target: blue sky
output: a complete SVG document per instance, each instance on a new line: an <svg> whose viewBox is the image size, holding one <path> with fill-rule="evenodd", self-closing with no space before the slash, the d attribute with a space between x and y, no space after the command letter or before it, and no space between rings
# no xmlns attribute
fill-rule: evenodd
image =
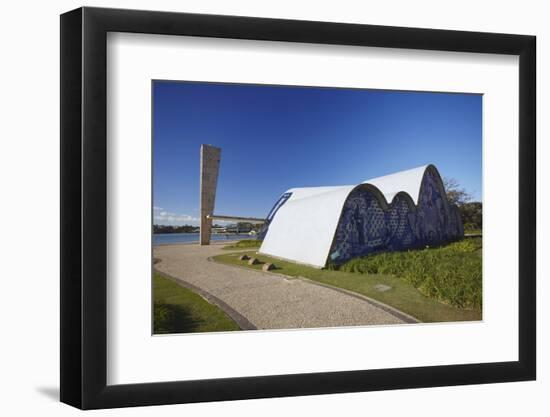
<svg viewBox="0 0 550 417"><path fill-rule="evenodd" d="M199 152L201 143L222 147L222 153L215 210L217 214L264 217L283 191L293 187L356 184L367 179L431 163L436 165L442 176L455 179L474 196L474 200L482 201L482 95L410 92L377 90L153 81L153 176L154 224L198 224L199 194Z"/></svg>

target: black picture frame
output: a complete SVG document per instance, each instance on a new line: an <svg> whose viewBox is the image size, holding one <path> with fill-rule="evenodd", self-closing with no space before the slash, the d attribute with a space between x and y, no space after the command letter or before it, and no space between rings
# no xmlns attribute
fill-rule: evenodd
<svg viewBox="0 0 550 417"><path fill-rule="evenodd" d="M89 409L275 397L532 380L536 377L536 38L531 36L364 25L164 12L93 8L84 7L61 15L61 310L61 401L82 409ZM264 376L107 386L106 299L107 180L106 41L108 32L121 32L346 45L518 55L519 61L519 361L404 368Z"/></svg>

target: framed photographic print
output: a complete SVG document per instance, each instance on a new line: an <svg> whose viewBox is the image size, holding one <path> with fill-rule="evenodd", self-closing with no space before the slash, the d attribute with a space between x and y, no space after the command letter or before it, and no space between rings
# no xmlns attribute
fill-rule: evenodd
<svg viewBox="0 0 550 417"><path fill-rule="evenodd" d="M61 401L85 409L531 380L536 376L535 257L535 38L531 36L145 11L82 8L61 15Z"/></svg>

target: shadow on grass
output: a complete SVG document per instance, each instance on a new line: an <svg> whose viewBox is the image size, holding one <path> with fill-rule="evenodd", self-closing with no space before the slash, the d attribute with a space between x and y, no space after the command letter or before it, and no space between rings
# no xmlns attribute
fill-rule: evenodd
<svg viewBox="0 0 550 417"><path fill-rule="evenodd" d="M169 304L155 303L154 308L154 334L185 333L195 332L203 323L203 321L193 317L189 310L184 306Z"/></svg>

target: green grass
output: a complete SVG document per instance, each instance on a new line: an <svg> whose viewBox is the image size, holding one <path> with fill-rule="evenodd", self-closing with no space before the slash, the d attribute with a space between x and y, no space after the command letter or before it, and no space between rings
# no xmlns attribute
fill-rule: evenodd
<svg viewBox="0 0 550 417"><path fill-rule="evenodd" d="M155 272L153 278L154 314L154 334L181 333L225 331L239 330L238 325L233 321L218 307L208 302L200 296L192 291L179 285L175 282Z"/></svg>
<svg viewBox="0 0 550 417"><path fill-rule="evenodd" d="M353 259L337 267L339 271L366 274L385 274L397 276L409 283L425 295L456 307L481 310L482 302L482 259L481 255L482 243L482 238L468 238L440 247L398 252L384 253Z"/></svg>
<svg viewBox="0 0 550 417"><path fill-rule="evenodd" d="M254 251L223 254L213 257L216 261L232 265L261 270L262 264L267 262L274 263L277 268L274 272L293 277L304 277L317 282L330 285L352 291L369 297L389 305L414 317L423 322L468 321L481 320L481 309L461 309L442 303L435 299L425 296L410 283L403 279L391 274L372 274L348 272L325 269L319 269L284 261L259 254ZM244 253L257 258L261 263L257 265L250 265L245 261L241 261L237 258ZM392 288L385 292L379 292L373 287L378 284L388 285Z"/></svg>
<svg viewBox="0 0 550 417"><path fill-rule="evenodd" d="M233 244L234 245L224 246L223 249L226 250L247 249L260 248L262 242L261 240L251 239L244 239L246 240L241 240Z"/></svg>

